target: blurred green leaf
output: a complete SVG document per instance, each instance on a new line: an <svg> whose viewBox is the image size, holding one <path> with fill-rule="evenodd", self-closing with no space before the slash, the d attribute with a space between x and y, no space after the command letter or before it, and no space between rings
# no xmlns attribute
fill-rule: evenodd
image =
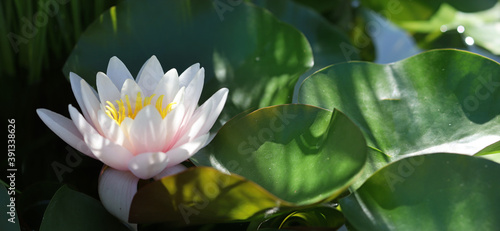
<svg viewBox="0 0 500 231"><path fill-rule="evenodd" d="M428 20L420 20L399 22L399 25L405 29L411 32L427 33L422 42L424 44L433 43L440 38L444 44L450 44L446 47L458 47L450 43L449 38L442 38L448 32L458 30L455 34L460 34L461 45L465 48L474 44L483 47L496 55L500 55L500 41L497 39L500 35L500 3L498 3L490 9L473 13L465 13L457 10L448 4L442 4L438 11Z"/></svg>
<svg viewBox="0 0 500 231"><path fill-rule="evenodd" d="M344 114L339 111L332 112L308 105L292 104L264 108L229 122L224 125L210 144L195 155L191 160L198 165L211 166L224 172L238 174L256 183L283 200L300 205L306 205L334 198L353 182L354 178L359 174L366 161L366 144L360 131Z"/></svg>
<svg viewBox="0 0 500 231"><path fill-rule="evenodd" d="M314 58L314 66L306 72L298 79L301 83L305 78L321 68L336 63L360 59L356 49L350 42L348 36L328 21L322 16L313 10L306 7L291 0L275 0L271 1L261 0L253 0L254 3L272 12L278 18L283 21L292 25L303 33L308 40L311 46ZM297 92L299 85L296 84L294 92ZM327 5L334 2L330 1ZM293 99L296 100L296 94Z"/></svg>
<svg viewBox="0 0 500 231"><path fill-rule="evenodd" d="M331 66L316 73L303 82L299 94L299 102L314 105L328 109L336 108L342 111L360 127L366 137L368 145L376 156L367 158L372 172L382 166L384 161L393 161L406 156L437 152L452 152L472 155L487 146L500 140L498 133L500 129L500 90L500 65L491 60L469 52L453 50L433 50L392 64L384 65L362 62L345 63ZM370 175L364 172L365 177Z"/></svg>
<svg viewBox="0 0 500 231"><path fill-rule="evenodd" d="M314 58L314 67L304 74L308 76L319 69L331 64L359 59L358 53L353 52L349 52L349 49L354 49L347 35L336 27L322 16L313 10L289 0L275 0L271 1L259 0L255 0L254 3L265 8L270 11L278 18L283 21L292 25L303 33L306 37L311 45ZM335 3L331 1L321 1L324 5L329 5Z"/></svg>
<svg viewBox="0 0 500 231"><path fill-rule="evenodd" d="M19 195L15 195L19 192L12 190L8 190L4 185L0 185L0 202L3 208L0 214L0 230L16 231L20 231L20 228L18 216L16 209L16 207L19 202L16 200ZM2 184L6 183L0 180ZM9 185L10 181L6 184Z"/></svg>
<svg viewBox="0 0 500 231"><path fill-rule="evenodd" d="M206 99L221 87L229 87L230 93L221 119L227 120L238 113L251 107L260 107L291 102L293 89L298 77L313 65L312 52L306 38L297 30L291 26L278 20L267 11L246 2L199 1L195 4L190 1L157 1L125 1L100 16L82 35L64 67L64 72L67 76L70 71L77 73L91 84L95 84L95 76L98 71L105 71L109 58L116 55L126 64L134 76L145 61L153 55L158 57L165 70L175 68L181 71L194 63L200 62L206 69L206 83L201 100Z"/></svg>
<svg viewBox="0 0 500 231"><path fill-rule="evenodd" d="M332 10L336 7L337 7L343 3L345 2L341 0L333 0L329 1L319 0L295 0L293 1L298 3L309 7L320 13L328 12L328 11Z"/></svg>
<svg viewBox="0 0 500 231"><path fill-rule="evenodd" d="M387 63L395 62L419 53L421 52L414 40L408 33L408 32L398 27L389 21L383 18L378 14L364 7L361 7L356 10L358 17L356 21L357 23L354 30L357 36L358 36L357 41L359 41L359 47L368 47L371 45L369 42L373 43L374 48L373 55L376 57L373 62L386 64ZM362 49L362 51L366 58L369 53L369 49ZM366 60L367 61L371 61L371 59Z"/></svg>
<svg viewBox="0 0 500 231"><path fill-rule="evenodd" d="M480 0L476 1L458 0L428 0L410 1L388 0L361 0L362 5L382 14L385 17L397 23L402 21L421 20L427 20L438 10L442 3L446 3L463 12L474 12L486 10L494 6L499 1L495 0Z"/></svg>
<svg viewBox="0 0 500 231"><path fill-rule="evenodd" d="M116 218L106 211L100 202L86 195L71 189L67 186L62 186L56 193L52 199L45 212L40 229L42 231L64 231L69 230L80 231L86 231L90 230L94 231L123 230L130 230Z"/></svg>
<svg viewBox="0 0 500 231"><path fill-rule="evenodd" d="M500 221L497 217L500 212L500 185L497 178L500 174L500 165L491 161L480 158L463 155L439 153L406 158L390 164L380 170L371 177L355 192L347 197L340 200L342 210L347 220L358 230L496 230L500 225Z"/></svg>

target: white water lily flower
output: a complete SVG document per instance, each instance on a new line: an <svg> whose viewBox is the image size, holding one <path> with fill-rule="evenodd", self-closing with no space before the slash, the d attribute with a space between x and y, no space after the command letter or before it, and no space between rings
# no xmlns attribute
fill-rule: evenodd
<svg viewBox="0 0 500 231"><path fill-rule="evenodd" d="M198 108L198 102L204 85L204 69L197 64L190 66L179 77L175 68L164 72L157 58L153 56L144 64L135 81L126 66L117 58L113 56L108 63L107 74L99 72L96 80L97 92L84 80L74 73L70 73L71 86L82 113L69 104L70 119L46 109L37 109L38 115L49 128L72 147L116 170L131 172L132 174L115 177L131 180L130 175L143 179L156 178L169 168L177 165L186 160L207 144L209 137L209 131L223 109L229 90L223 87Z"/></svg>

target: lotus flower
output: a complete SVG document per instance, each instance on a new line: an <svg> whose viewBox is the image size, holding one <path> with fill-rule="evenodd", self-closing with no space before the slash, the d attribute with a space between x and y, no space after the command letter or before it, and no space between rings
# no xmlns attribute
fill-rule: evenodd
<svg viewBox="0 0 500 231"><path fill-rule="evenodd" d="M102 197L104 191L115 190L123 185L111 186L102 182L112 182L114 178L137 185L137 178L148 179L171 174L170 169L183 169L177 165L186 160L207 144L209 140L209 132L224 107L228 92L226 88L221 89L198 108L198 103L204 83L204 69L197 64L190 66L179 77L175 68L164 72L157 58L153 56L144 64L135 81L126 66L117 58L113 56L108 63L107 74L99 72L96 79L97 92L84 80L74 73L70 73L71 86L82 113L69 104L70 119L46 109L37 109L38 115L49 128L72 147L112 168L102 173L99 188L101 199L106 208L116 206L114 201L108 207ZM123 197L131 199L130 195ZM109 186L106 190L104 186Z"/></svg>

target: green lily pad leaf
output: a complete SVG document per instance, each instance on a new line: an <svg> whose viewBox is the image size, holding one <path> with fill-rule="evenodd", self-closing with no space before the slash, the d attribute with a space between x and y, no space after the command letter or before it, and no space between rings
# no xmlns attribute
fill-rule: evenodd
<svg viewBox="0 0 500 231"><path fill-rule="evenodd" d="M236 173L258 184L282 200L299 205L306 205L332 199L348 187L360 173L366 161L366 144L363 136L359 129L341 111L330 111L308 105L295 104L262 108L247 115L230 121L223 126L211 143L192 158L193 162L198 165L210 166L227 173Z"/></svg>
<svg viewBox="0 0 500 231"><path fill-rule="evenodd" d="M486 10L494 6L497 1L495 0L482 0L471 2L473 1L461 0L430 0L408 1L384 0L361 0L361 4L374 10L374 11L382 13L383 16L397 23L401 21L422 20L427 20L438 10L441 4L446 3L463 12L474 12Z"/></svg>
<svg viewBox="0 0 500 231"><path fill-rule="evenodd" d="M270 218L264 218L264 221L256 220L251 222L247 229L248 231L259 230L289 230L314 230L314 227L320 227L323 229L328 228L332 230L335 230L341 227L345 223L345 219L342 213L334 207L329 205L321 205L313 207L294 211Z"/></svg>
<svg viewBox="0 0 500 231"><path fill-rule="evenodd" d="M0 180L1 183L0 188L0 202L3 206L1 207L3 208L1 212L0 219L2 219L0 223L0 230L19 231L20 229L18 214L17 216L16 205L20 202L16 201L17 193L15 189L11 190L6 190L8 189L2 185L9 185Z"/></svg>
<svg viewBox="0 0 500 231"><path fill-rule="evenodd" d="M200 63L206 70L205 86L203 91L202 102L222 87L229 87L230 93L221 119L227 120L238 113L252 107L260 107L291 102L293 89L298 77L313 65L311 48L306 38L295 28L277 19L269 12L246 2L234 3L203 1L193 4L189 1L167 1L153 0L146 3L139 1L125 1L105 12L84 32L65 64L64 73L68 76L70 71L77 73L91 84L95 84L95 76L98 71L105 71L110 57L117 56L125 63L133 75L138 72L142 64L153 55L157 56L165 70L172 68L182 71L193 63Z"/></svg>
<svg viewBox="0 0 500 231"><path fill-rule="evenodd" d="M299 102L313 105L328 109L336 108L342 111L360 127L366 137L369 147L386 155L386 158L376 157L376 163L369 161L372 166L382 164L384 159L392 161L408 156L436 152L448 152L472 155L487 146L500 140L500 89L500 65L491 60L469 52L454 50L434 50L417 55L395 63L384 65L362 62L344 63L328 67L314 74L303 82L299 92Z"/></svg>
<svg viewBox="0 0 500 231"><path fill-rule="evenodd" d="M463 155L439 153L410 157L392 163L383 168L368 179L356 192L340 200L342 210L347 220L358 230L494 230L500 227L500 221L497 217L500 212L500 185L497 178L500 174L500 164L481 158Z"/></svg>
<svg viewBox="0 0 500 231"><path fill-rule="evenodd" d="M282 206L291 206L289 202L282 201L255 183L235 174L228 175L210 167L195 167L178 174L162 178L139 189L133 200L131 207L129 221L134 222L170 222L179 224L190 225L204 223L213 223L229 221L247 220L267 210Z"/></svg>
<svg viewBox="0 0 500 231"><path fill-rule="evenodd" d="M116 230L129 230L125 225L112 215L102 206L100 202L84 194L73 190L66 186L62 186L53 197L45 212L40 229L42 231L61 231L65 230L86 231L91 230L95 231Z"/></svg>

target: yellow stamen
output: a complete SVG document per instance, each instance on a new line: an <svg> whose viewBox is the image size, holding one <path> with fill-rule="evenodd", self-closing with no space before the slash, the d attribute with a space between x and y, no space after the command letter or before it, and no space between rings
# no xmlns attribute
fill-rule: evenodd
<svg viewBox="0 0 500 231"><path fill-rule="evenodd" d="M117 106L109 101L106 101L106 107L105 113L117 123L120 125L126 117L130 118L135 119L140 110L149 105L151 105L151 102L155 96L155 94L152 95L143 99L140 92L138 91L134 110L132 110L132 106L128 95L125 95L125 100L121 99L115 101ZM156 100L155 107L163 118L167 117L165 116L173 109L172 107L177 103L173 102L169 103L164 109L163 104L164 95L160 95Z"/></svg>
<svg viewBox="0 0 500 231"><path fill-rule="evenodd" d="M156 105L156 109L161 112L162 108L162 103L164 96L165 95L160 95L157 100Z"/></svg>

